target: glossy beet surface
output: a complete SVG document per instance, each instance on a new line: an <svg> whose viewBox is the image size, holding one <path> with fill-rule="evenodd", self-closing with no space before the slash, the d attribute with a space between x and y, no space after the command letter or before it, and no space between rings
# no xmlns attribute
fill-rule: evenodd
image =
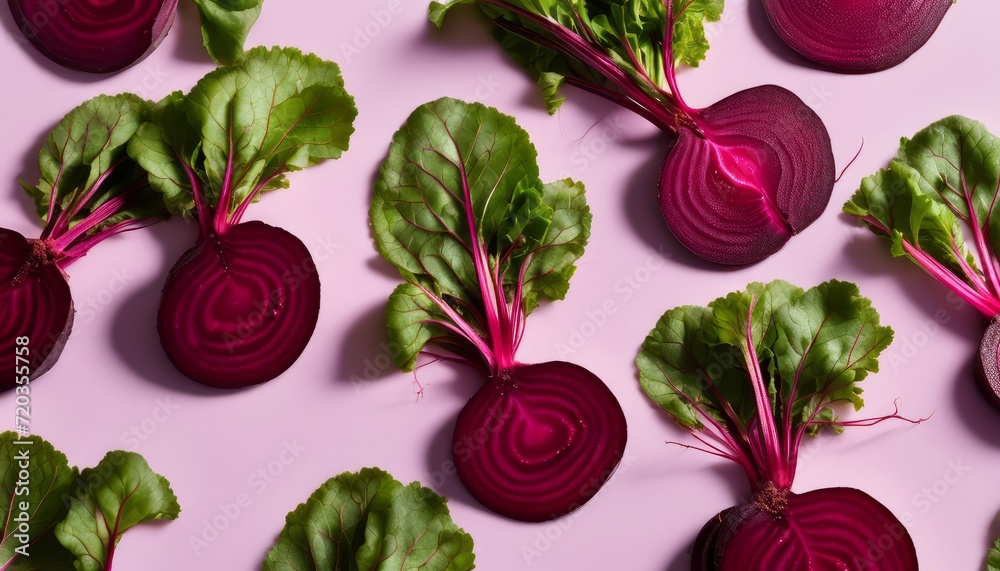
<svg viewBox="0 0 1000 571"><path fill-rule="evenodd" d="M496 513L521 521L547 521L575 510L591 498L611 475L624 454L627 433L625 416L613 394L599 378L582 367L566 362L548 362L534 365L518 365L494 378L472 398L460 413L454 432L453 452L458 474L466 487L479 502Z"/></svg>
<svg viewBox="0 0 1000 571"><path fill-rule="evenodd" d="M901 63L925 44L937 28L952 4L952 0L764 0L764 5L772 25L780 37L791 47L807 58L828 66L846 71L869 72L883 70Z"/></svg>
<svg viewBox="0 0 1000 571"><path fill-rule="evenodd" d="M700 257L719 264L738 265L756 262L776 252L793 236L807 227L820 216L828 203L833 189L835 170L830 137L820 118L794 94L781 87L770 85L744 90L722 100L692 116L694 124L679 128L677 141L664 163L659 182L661 209L669 227L682 244Z"/></svg>
<svg viewBox="0 0 1000 571"><path fill-rule="evenodd" d="M72 328L74 312L70 290L64 274L55 264L41 242L27 239L15 232L0 228L0 366L5 373L0 378L0 391L9 390L16 386L21 374L13 374L22 366L31 378L35 378L47 371L57 361Z"/></svg>
<svg viewBox="0 0 1000 571"><path fill-rule="evenodd" d="M173 364L185 375L205 385L221 388L240 388L268 381L278 376L294 363L309 341L317 323L320 301L320 283L312 257L299 239L284 230L256 221L233 226L220 238L204 242L188 251L171 271L163 292L158 318L158 330L162 345Z"/></svg>
<svg viewBox="0 0 1000 571"><path fill-rule="evenodd" d="M142 59L158 46L167 33L175 17L177 0L8 0L11 11L22 34L44 55L53 61L68 68L89 73L106 73L121 70Z"/></svg>
<svg viewBox="0 0 1000 571"><path fill-rule="evenodd" d="M692 556L692 571L854 571L868 569L883 571L917 571L918 565L914 544L904 527L890 511L871 496L852 488L826 488L797 495L790 492L780 500L757 501L725 511L711 519L699 536L710 539L697 545Z"/></svg>

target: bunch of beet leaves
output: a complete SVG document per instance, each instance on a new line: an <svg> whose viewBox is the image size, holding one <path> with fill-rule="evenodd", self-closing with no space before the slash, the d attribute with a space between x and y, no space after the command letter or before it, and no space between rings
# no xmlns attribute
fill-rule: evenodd
<svg viewBox="0 0 1000 571"><path fill-rule="evenodd" d="M994 406L1000 408L1000 258L1000 214L996 205L1000 192L1000 139L990 133L982 123L960 116L950 116L933 123L910 138L903 138L897 157L887 167L864 179L860 188L844 206L844 211L890 242L892 255L909 259L982 314L988 322L980 347L977 371L980 390Z"/></svg>

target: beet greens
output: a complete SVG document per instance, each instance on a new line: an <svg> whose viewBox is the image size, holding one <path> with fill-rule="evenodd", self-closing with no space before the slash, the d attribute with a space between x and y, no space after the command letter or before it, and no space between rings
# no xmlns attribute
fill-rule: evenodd
<svg viewBox="0 0 1000 571"><path fill-rule="evenodd" d="M982 123L961 116L950 116L932 124L909 139L902 140L898 156L888 167L863 180L860 188L844 206L845 213L856 217L873 232L890 240L892 256L908 258L980 312L990 323L981 342L977 369L980 388L991 403L1000 409L1000 307L1000 215L995 212L1000 189L1000 139L991 134Z"/></svg>
<svg viewBox="0 0 1000 571"><path fill-rule="evenodd" d="M162 346L176 368L195 381L218 388L241 388L276 378L295 362L305 348L315 328L320 308L320 285L316 266L305 244L287 231L257 221L240 222L247 208L265 192L289 186L285 174L340 156L347 149L357 112L351 96L345 91L337 64L291 48L253 48L237 65L220 68L202 78L189 94L174 93L157 103L129 145L129 154L149 173L150 185L161 192L168 208L174 213L195 214L201 231L197 243L172 267L163 292L157 323Z"/></svg>
<svg viewBox="0 0 1000 571"><path fill-rule="evenodd" d="M589 235L591 218L582 184L566 179L544 185L539 179L535 148L513 119L492 108L445 98L418 107L395 136L376 183L370 213L376 246L383 257L397 267L405 280L388 299L387 324L397 364L405 371L413 370L420 354L470 365L488 380L460 413L452 440L457 473L472 495L490 510L515 519L535 522L553 519L578 508L594 494L620 462L626 443L626 419L612 391L592 373L572 363L554 362L532 365L517 362L515 355L523 335L526 316L543 300L563 299ZM435 345L443 351L431 351L426 346Z"/></svg>
<svg viewBox="0 0 1000 571"><path fill-rule="evenodd" d="M792 491L800 443L805 435L816 436L824 427L838 433L848 426L868 426L890 418L901 418L896 414L874 419L839 420L838 405L849 404L857 410L863 405L859 383L878 368L877 357L892 341L893 330L879 324L879 315L854 284L832 280L805 291L788 283L777 281L766 284L756 283L702 307L684 306L666 312L646 339L637 359L642 389L662 409L701 443L700 449L735 463L745 471L752 495L752 502L725 510L708 522L696 542L692 570L758 570L794 569L801 571L877 568L883 571L914 571L917 567L915 548L902 524L882 505L863 492L849 488L820 489L800 494ZM891 534L891 546L880 550L877 562L869 560L869 541L881 547L883 534Z"/></svg>
<svg viewBox="0 0 1000 571"><path fill-rule="evenodd" d="M355 473L346 472L330 479L286 517L286 524L264 562L262 571L390 570L427 571L467 571L475 568L472 537L452 521L446 499L415 482L405 486L380 468L364 468Z"/></svg>
<svg viewBox="0 0 1000 571"><path fill-rule="evenodd" d="M564 102L559 88L565 83L597 94L646 118L674 142L666 156L658 184L661 210L670 229L681 243L697 255L715 263L736 265L753 263L771 255L818 218L827 205L834 183L834 162L829 135L820 118L794 94L784 88L768 85L746 89L701 110L687 105L679 92L675 69L679 64L698 65L709 48L703 22L718 20L722 12L722 0L624 0L618 3L599 0L453 0L431 3L430 19L440 27L448 11L457 4L476 4L495 27L497 39L515 61L537 78L550 113Z"/></svg>
<svg viewBox="0 0 1000 571"><path fill-rule="evenodd" d="M40 179L36 185L21 184L34 201L44 227L38 239L29 239L12 230L0 228L0 367L12 373L0 379L0 391L9 390L43 374L55 364L72 330L74 308L65 270L97 244L114 235L156 222L167 214L161 195L150 189L145 173L126 154L127 143L148 115L151 103L131 94L99 96L70 111L51 132L39 153Z"/></svg>
<svg viewBox="0 0 1000 571"><path fill-rule="evenodd" d="M904 61L924 45L938 27L954 0L882 0L863 2L848 0L762 0L772 27L788 45L807 58L835 69L852 72L872 72L887 69Z"/></svg>

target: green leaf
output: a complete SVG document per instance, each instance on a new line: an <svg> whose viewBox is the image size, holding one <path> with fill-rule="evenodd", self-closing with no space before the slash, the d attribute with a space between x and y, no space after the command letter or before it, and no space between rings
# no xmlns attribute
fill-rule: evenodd
<svg viewBox="0 0 1000 571"><path fill-rule="evenodd" d="M0 569L24 571L32 569L72 569L72 559L64 549L52 540L52 529L66 514L64 499L69 493L77 474L76 468L69 466L67 458L49 443L37 436L18 437L16 433L7 431L0 434L0 457L5 460L0 467L0 518L4 523L0 541ZM21 524L27 525L28 530L26 543L21 541ZM26 470L29 475L25 480L20 477L21 470ZM22 512L28 516L27 521L20 521ZM59 567L59 561L71 563ZM27 544L27 557L22 553Z"/></svg>
<svg viewBox="0 0 1000 571"><path fill-rule="evenodd" d="M844 206L844 212L858 218L874 232L889 240L893 256L906 256L990 316L1000 313L1000 284L997 253L1000 246L1000 219L996 207L1000 190L1000 139L989 133L981 123L959 116L951 116L938 121L917 133L912 139L903 139L898 156L884 169L864 179L860 188Z"/></svg>
<svg viewBox="0 0 1000 571"><path fill-rule="evenodd" d="M203 77L185 98L174 93L154 108L151 122L144 126L129 151L142 166L153 174L154 185L164 196L173 209L192 208L194 204L188 172L192 173L209 206L232 212L249 200L257 199L261 192L288 187L283 174L338 157L347 149L357 111L353 99L346 91L337 65L293 48L258 48L252 49L235 65L220 68ZM221 206L217 203L228 191L229 203Z"/></svg>
<svg viewBox="0 0 1000 571"><path fill-rule="evenodd" d="M204 44L210 56L218 65L230 65L238 61L243 55L245 42L261 11L263 0L193 0L198 8L202 24L202 35Z"/></svg>
<svg viewBox="0 0 1000 571"><path fill-rule="evenodd" d="M1000 539L998 539L990 549L987 556L987 571L1000 571Z"/></svg>
<svg viewBox="0 0 1000 571"><path fill-rule="evenodd" d="M837 419L832 403L849 401L858 411L864 404L860 396L862 389L857 386L869 373L878 371L878 356L893 340L893 330L880 324L878 313L853 283L833 280L819 285L792 300L777 311L774 322L778 334L773 350L781 380L781 403L791 403L792 427L815 425L816 420L834 423ZM823 418L813 418L817 411L827 412Z"/></svg>
<svg viewBox="0 0 1000 571"><path fill-rule="evenodd" d="M358 473L344 473L329 480L286 517L286 524L264 562L263 571L387 570L466 571L475 567L472 538L452 522L445 499L415 482L406 487L379 468L364 468Z"/></svg>
<svg viewBox="0 0 1000 571"><path fill-rule="evenodd" d="M77 485L66 518L56 526L55 533L60 543L76 556L76 571L103 571L110 568L111 554L125 532L137 525L150 521L177 518L181 509L166 479L152 471L144 459L137 453L114 451L108 453L96 467L83 470L78 478L83 485Z"/></svg>
<svg viewBox="0 0 1000 571"><path fill-rule="evenodd" d="M400 270L402 277L447 303L462 320L461 324L418 288L405 288L394 293L388 318L390 337L406 348L397 359L404 369L413 368L415 356L429 340L454 352L462 337L451 331L428 327L429 323L446 321L454 325L465 325L479 337L486 336L484 297L472 253L483 248L491 276L498 276L505 301L522 305L523 315L531 312L541 300L563 299L589 235L591 219L582 185L567 179L544 185L538 178L536 152L525 132L511 118L492 108L445 98L418 107L395 136L375 186L370 212L375 243L381 255ZM468 221L464 188L470 196L473 226Z"/></svg>
<svg viewBox="0 0 1000 571"><path fill-rule="evenodd" d="M709 45L704 23L718 21L723 13L724 0L673 0L672 61L665 61L664 44L668 24L666 7L663 0L507 0L488 3L480 0L431 1L428 17L440 29L449 10L458 4L476 4L495 25L495 35L499 43L517 64L525 68L539 83L548 111L553 114L565 99L558 91L567 78L611 91L619 91L628 80L613 79L599 73L591 63L577 55L569 56L551 46L566 46L568 36L575 36L572 45L589 44L596 52L610 58L611 63L653 100L664 101L663 91L669 91L668 68L677 64L696 66L705 58ZM548 45L544 47L531 39L545 38ZM558 26L555 32L538 19ZM668 101L663 107L671 108Z"/></svg>

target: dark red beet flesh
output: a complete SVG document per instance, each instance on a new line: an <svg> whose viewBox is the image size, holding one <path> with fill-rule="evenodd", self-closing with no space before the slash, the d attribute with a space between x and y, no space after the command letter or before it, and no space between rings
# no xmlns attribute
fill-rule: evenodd
<svg viewBox="0 0 1000 571"><path fill-rule="evenodd" d="M901 63L925 44L937 28L952 4L952 0L764 0L764 5L772 25L780 37L791 47L807 58L828 66L846 71L869 72L883 70Z"/></svg>
<svg viewBox="0 0 1000 571"><path fill-rule="evenodd" d="M738 92L695 114L692 118L696 126L681 126L676 143L664 162L659 184L661 209L669 227L682 244L700 257L719 264L740 265L756 262L772 254L821 215L829 201L834 184L835 166L829 135L820 118L792 92L777 86L767 85Z"/></svg>
<svg viewBox="0 0 1000 571"><path fill-rule="evenodd" d="M799 494L788 493L780 498L774 496L732 509L724 518L716 538L715 567L698 567L694 561L691 568L724 571L859 571L873 569L881 571L915 571L919 568L914 545L905 528L889 510L869 495L853 488L826 488Z"/></svg>
<svg viewBox="0 0 1000 571"><path fill-rule="evenodd" d="M74 310L69 286L63 273L50 258L41 242L30 240L13 231L0 228L0 367L5 373L0 376L0 392L16 387L21 374L15 375L15 371L26 364L31 379L38 377L52 367L59 357L72 329ZM27 346L27 354L21 349L22 356L28 359L27 363L17 360L18 349ZM27 338L27 345L17 343L18 338Z"/></svg>
<svg viewBox="0 0 1000 571"><path fill-rule="evenodd" d="M177 0L8 0L15 21L24 36L45 56L64 67L90 73L108 73L123 69L142 59L158 46L167 33L175 17Z"/></svg>
<svg viewBox="0 0 1000 571"><path fill-rule="evenodd" d="M692 547L692 560L691 567L692 571L715 571L717 568L715 560L715 555L717 551L718 538L723 527L723 523L728 515L734 508L728 508L714 516L705 524L698 534Z"/></svg>
<svg viewBox="0 0 1000 571"><path fill-rule="evenodd" d="M533 522L550 520L575 510L591 498L611 475L624 454L627 433L625 416L614 395L598 377L580 366L565 362L548 362L534 365L519 365L497 375L470 400L458 416L453 439L453 453L459 477L473 496L488 509L510 518Z"/></svg>
<svg viewBox="0 0 1000 571"><path fill-rule="evenodd" d="M195 381L217 388L241 388L269 381L288 369L303 352L316 326L320 307L320 283L312 257L300 239L281 229L255 221L232 226L220 237L201 243L187 252L170 272L163 292L158 317L158 332L165 352L177 369Z"/></svg>
<svg viewBox="0 0 1000 571"><path fill-rule="evenodd" d="M994 318L989 324L980 344L977 371L977 377L978 385L986 398L994 407L1000 409L1000 318Z"/></svg>

